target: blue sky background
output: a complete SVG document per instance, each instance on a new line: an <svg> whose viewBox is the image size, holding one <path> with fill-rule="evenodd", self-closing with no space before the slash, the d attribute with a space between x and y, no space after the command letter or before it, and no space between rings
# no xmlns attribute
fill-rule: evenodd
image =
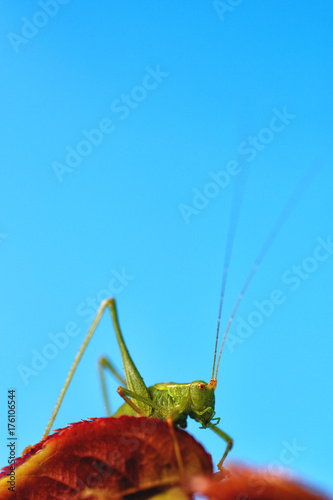
<svg viewBox="0 0 333 500"><path fill-rule="evenodd" d="M147 385L164 381L187 382L198 379L210 380L226 238L235 178L246 180L226 291L223 322L225 327L242 285L263 243L286 202L310 166L321 158L322 168L312 180L271 247L242 302L223 353L216 392L216 410L222 428L236 440L230 459L276 466L287 465L305 480L333 492L332 465L332 292L333 256L324 249L317 253L318 237L327 242L332 234L332 3L326 0L315 5L298 0L226 2L227 10L213 2L98 2L98 6L73 0L42 7L43 2L27 1L3 6L1 20L2 99L1 294L1 465L6 465L6 396L8 388L16 389L18 452L40 440L69 369L90 322L89 301L96 304L107 295L116 296L122 330L131 353ZM86 352L55 423L55 429L81 419L105 415L96 368L97 357L106 353L121 367L120 356L110 321L106 316ZM276 288L285 300L245 338L240 338L238 328ZM225 447L213 433L190 422L189 429L212 454L216 465ZM211 172L223 176L233 161L237 162L242 174L230 177L223 187L212 183ZM52 335L74 328L76 333L62 350L51 346ZM34 371L32 363L35 352L55 355ZM120 405L115 382L109 382L114 409ZM293 266L301 266L302 278L292 282ZM94 146L84 134L102 126L103 132L93 132ZM287 448L295 441L298 447L293 456ZM66 160L67 153L74 150L81 155ZM283 121L273 118L283 112Z"/></svg>

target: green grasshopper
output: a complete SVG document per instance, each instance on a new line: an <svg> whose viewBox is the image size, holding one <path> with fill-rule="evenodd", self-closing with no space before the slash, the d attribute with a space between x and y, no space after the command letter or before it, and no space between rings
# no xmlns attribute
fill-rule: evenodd
<svg viewBox="0 0 333 500"><path fill-rule="evenodd" d="M212 430L226 442L226 448L217 468L221 470L226 457L233 445L233 440L229 435L216 426L221 419L215 417L215 391L217 383L217 377L222 350L232 321L241 300L258 267L279 231L305 188L310 182L313 175L318 169L316 163L304 177L296 190L289 199L268 236L245 282L228 323L223 339L217 363L216 364L220 321L228 268L240 203L234 203L233 216L230 220L220 302L212 376L209 384L200 379L189 383L160 383L147 387L144 382L130 355L121 332L118 319L115 300L110 298L103 301L89 330L75 358L43 437L48 435L69 385L80 360L105 310L109 309L120 349L122 358L126 381L106 357L102 357L99 362L99 371L105 404L108 416L112 416L106 387L105 370L109 370L122 385L118 387L117 391L124 400L124 404L114 413L113 417L124 415L155 417L168 421L172 433L174 425L186 428L188 416L201 424L202 428L208 428ZM173 436L178 462L181 466L181 460L174 435Z"/></svg>
<svg viewBox="0 0 333 500"><path fill-rule="evenodd" d="M188 416L199 422L203 428L210 428L227 442L227 446L223 456L217 467L221 469L224 460L233 445L233 441L230 436L216 426L220 419L215 417L215 390L217 382L218 365L214 376L216 356L216 348L215 353L212 379L208 384L201 380L188 383L161 383L148 387L145 384L129 353L120 329L116 307L115 299L110 298L103 301L89 330L76 356L43 437L44 438L48 435L68 387L80 360L105 310L109 308L122 358L126 381L123 378L107 358L103 357L99 360L99 372L108 417L111 415L109 400L107 393L104 369L109 370L119 381L125 387L119 386L117 392L126 401L112 416L116 417L124 415L155 417L165 420L171 420L173 424L186 429Z"/></svg>
<svg viewBox="0 0 333 500"><path fill-rule="evenodd" d="M119 324L115 300L110 298L103 301L89 330L75 358L45 432L43 438L48 435L66 392L81 358L105 310L109 309L121 353L126 381L106 357L102 357L99 361L99 372L104 400L108 417L111 416L110 404L106 387L105 370L109 370L122 385L118 387L117 392L126 402L114 413L113 417L124 415L155 417L168 421L172 433L174 425L186 429L188 416L200 423L202 428L210 428L227 443L223 456L218 464L218 469L221 470L225 459L234 444L231 437L217 426L221 418L215 418L215 391L217 384L217 377L222 350L232 321L241 299L259 264L276 233L270 235L256 261L245 283L229 321L222 343L217 363L217 352L220 322L227 274L231 252L231 248L235 230L235 216L229 224L229 232L225 259L216 338L212 376L209 383L202 380L198 380L188 383L159 383L149 387L146 386L127 349ZM176 439L173 433L173 437L178 463L182 469L182 464Z"/></svg>

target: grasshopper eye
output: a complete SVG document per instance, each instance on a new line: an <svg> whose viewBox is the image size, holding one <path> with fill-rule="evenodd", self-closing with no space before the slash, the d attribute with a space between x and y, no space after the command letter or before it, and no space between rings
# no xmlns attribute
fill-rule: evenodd
<svg viewBox="0 0 333 500"><path fill-rule="evenodd" d="M197 388L201 390L205 388L205 384L201 383L200 382L197 386Z"/></svg>

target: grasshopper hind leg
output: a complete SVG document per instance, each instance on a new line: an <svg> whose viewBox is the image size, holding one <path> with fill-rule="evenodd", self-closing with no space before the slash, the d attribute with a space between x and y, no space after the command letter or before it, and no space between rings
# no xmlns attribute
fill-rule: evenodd
<svg viewBox="0 0 333 500"><path fill-rule="evenodd" d="M125 380L119 371L110 361L107 357L103 356L98 360L98 369L99 375L105 407L107 416L111 416L111 411L110 400L107 389L105 373L106 370L110 371L111 373L122 386L127 387Z"/></svg>

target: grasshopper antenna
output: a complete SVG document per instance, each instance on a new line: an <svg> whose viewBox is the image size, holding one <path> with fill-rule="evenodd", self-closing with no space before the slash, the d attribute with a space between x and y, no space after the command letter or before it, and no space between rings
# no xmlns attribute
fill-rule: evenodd
<svg viewBox="0 0 333 500"><path fill-rule="evenodd" d="M258 268L277 235L294 209L304 192L323 165L323 160L317 160L312 163L292 194L289 198L286 203L264 243L253 265L241 291L231 315L223 338L221 348L219 354L215 375L213 370L213 374L211 384L216 386L219 366L222 352L227 335L236 312L243 297ZM215 365L217 348L217 343L216 345L214 359L214 369ZM219 315L218 328L219 330L220 319ZM224 295L224 291L222 288L222 292ZM223 300L222 295L221 298Z"/></svg>
<svg viewBox="0 0 333 500"><path fill-rule="evenodd" d="M234 187L232 203L229 220L228 233L226 243L225 255L221 289L218 317L217 329L214 356L212 375L212 380L214 380L214 376L216 361L218 344L220 325L226 285L231 255L237 227L239 218L241 204L243 197L245 182L245 173L248 172L243 170L241 174L241 178L236 179Z"/></svg>

